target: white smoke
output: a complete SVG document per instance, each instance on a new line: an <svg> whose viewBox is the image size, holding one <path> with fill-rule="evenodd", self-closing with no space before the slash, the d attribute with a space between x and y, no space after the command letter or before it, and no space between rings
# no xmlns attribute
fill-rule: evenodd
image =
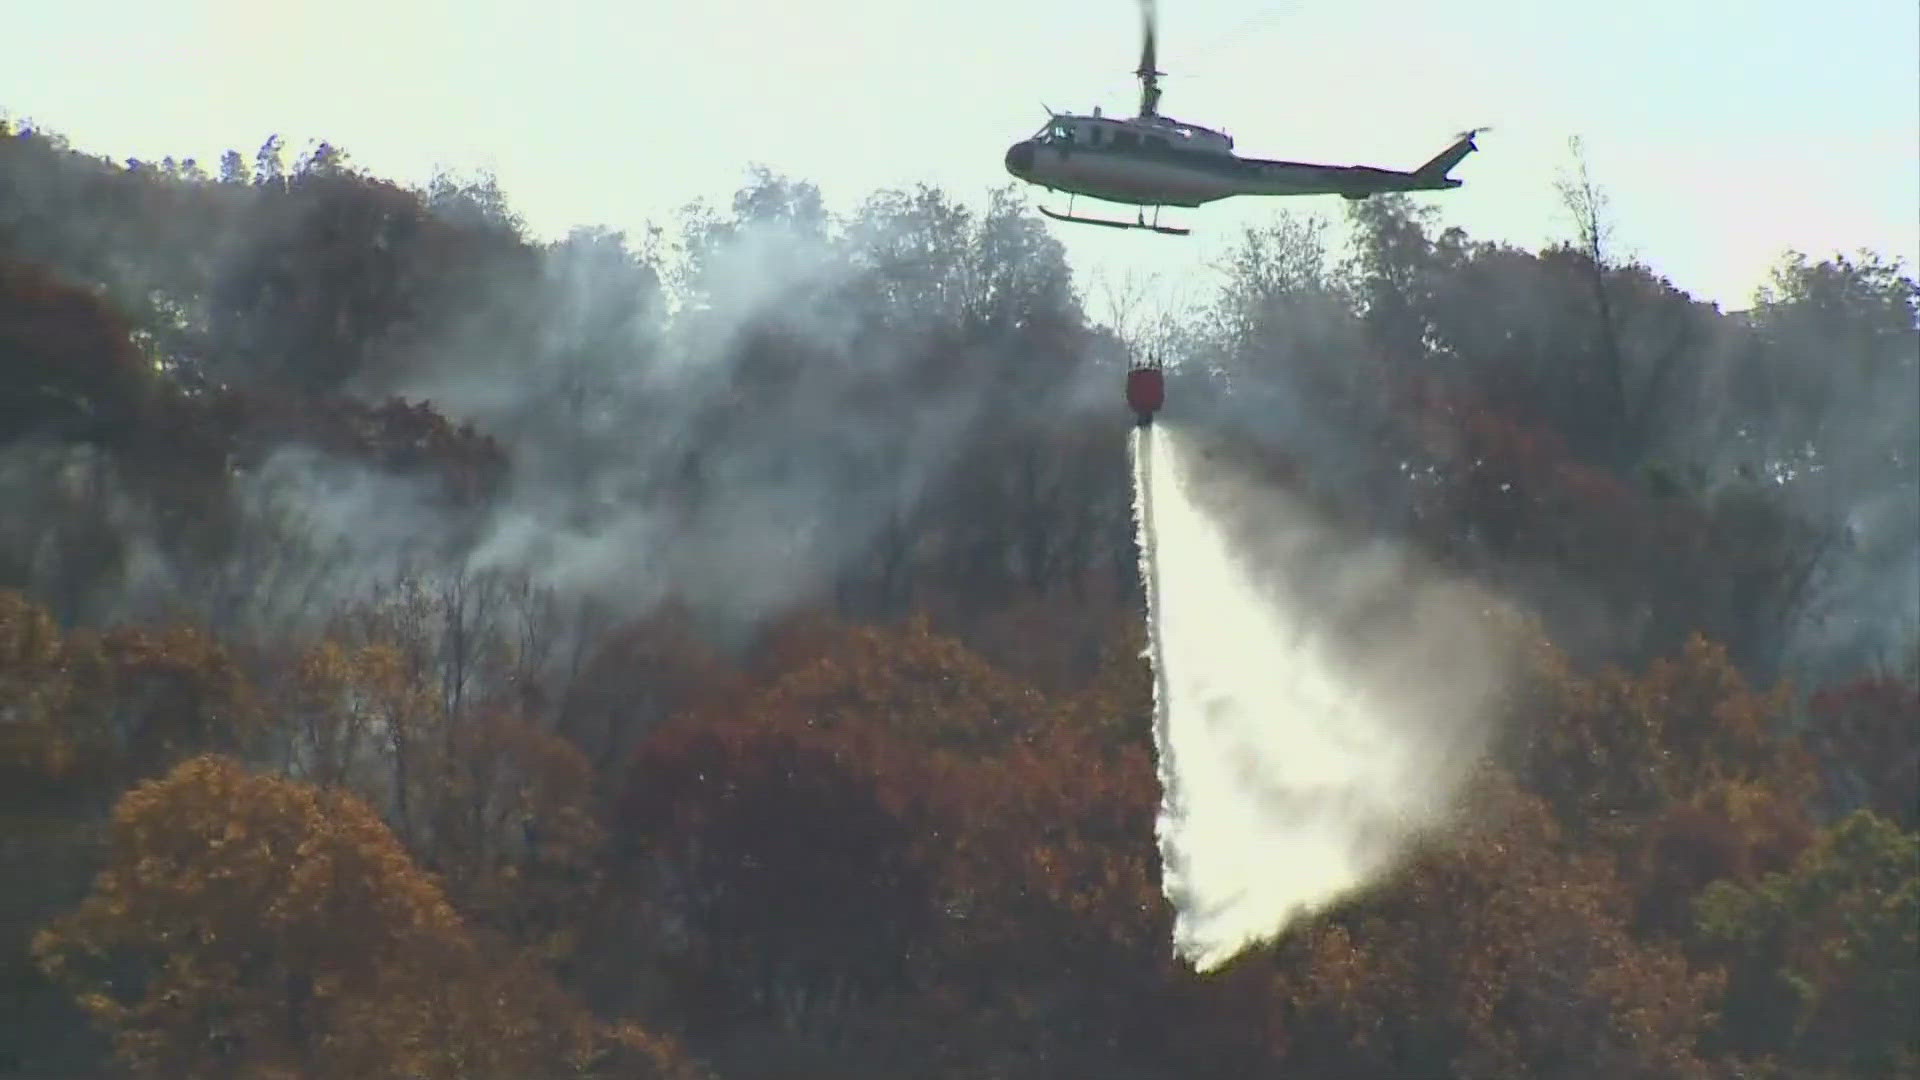
<svg viewBox="0 0 1920 1080"><path fill-rule="evenodd" d="M1149 591L1151 648L1156 677L1156 740L1164 799L1158 824L1165 891L1175 910L1175 948L1203 972L1382 877L1417 840L1448 821L1454 796L1488 740L1506 673L1494 602L1466 586L1443 580L1391 545L1354 543L1283 492L1256 484L1230 462L1199 454L1192 439L1164 427L1143 430L1134 445L1137 514Z"/></svg>

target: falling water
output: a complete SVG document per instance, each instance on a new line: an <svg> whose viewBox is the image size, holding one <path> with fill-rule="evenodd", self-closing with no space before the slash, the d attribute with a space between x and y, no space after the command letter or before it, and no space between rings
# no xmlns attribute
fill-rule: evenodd
<svg viewBox="0 0 1920 1080"><path fill-rule="evenodd" d="M1134 443L1136 517L1148 595L1150 657L1155 674L1155 736L1163 798L1158 825L1165 891L1175 911L1175 949L1199 970L1213 969L1247 946L1381 878L1412 844L1446 822L1457 787L1484 746L1505 668L1493 628L1494 604L1470 588L1443 580L1391 545L1358 542L1338 534L1298 501L1222 462L1204 458L1181 431L1140 428Z"/></svg>

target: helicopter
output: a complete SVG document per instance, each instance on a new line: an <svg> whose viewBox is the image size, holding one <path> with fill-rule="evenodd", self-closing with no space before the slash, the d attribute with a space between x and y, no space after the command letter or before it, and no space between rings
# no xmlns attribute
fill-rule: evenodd
<svg viewBox="0 0 1920 1080"><path fill-rule="evenodd" d="M1090 115L1049 112L1046 126L1006 150L1004 166L1015 178L1069 195L1067 214L1040 207L1042 213L1057 220L1186 236L1191 229L1159 225L1161 207L1193 208L1221 199L1245 195L1290 196L1336 194L1355 201L1377 193L1446 190L1463 184L1446 174L1476 148L1474 139L1485 127L1460 132L1446 149L1410 172L1366 166L1339 166L1239 157L1228 134L1164 116L1158 112L1160 71L1156 70L1156 14L1153 0L1142 0L1143 46L1137 75L1142 87L1138 116L1126 119L1103 116L1097 106ZM1139 207L1135 223L1072 214L1072 202L1077 195ZM1153 208L1153 222L1146 221L1146 208Z"/></svg>

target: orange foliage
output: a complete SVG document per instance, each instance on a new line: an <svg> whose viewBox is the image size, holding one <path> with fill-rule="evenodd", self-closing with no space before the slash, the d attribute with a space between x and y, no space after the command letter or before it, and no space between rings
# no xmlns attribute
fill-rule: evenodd
<svg viewBox="0 0 1920 1080"><path fill-rule="evenodd" d="M225 646L204 629L175 623L155 631L137 626L118 626L98 637L96 679L82 675L84 691L98 695L94 700L114 733L116 747L143 776L159 770L189 754L211 749L234 750L243 748L264 731L265 719L255 690Z"/></svg>
<svg viewBox="0 0 1920 1080"><path fill-rule="evenodd" d="M1286 1072L1393 1075L1417 1068L1425 1074L1485 1077L1704 1077L1710 1074L1693 1049L1708 1018L1705 1005L1717 986L1712 975L1691 972L1682 957L1634 942L1624 925L1625 893L1602 860L1564 854L1560 832L1545 806L1490 775L1478 795L1478 823L1447 849L1418 857L1387 887L1311 924L1248 965L1272 966L1270 999L1280 1012L1271 1025L1277 1062Z"/></svg>
<svg viewBox="0 0 1920 1080"><path fill-rule="evenodd" d="M1671 804L1720 781L1757 781L1770 785L1780 797L1793 800L1810 795L1813 779L1808 760L1774 732L1789 702L1785 687L1762 693L1751 688L1722 648L1695 635L1676 658L1658 660L1640 677L1612 667L1593 677L1576 674L1562 657L1550 651L1536 655L1536 700L1520 719L1518 761L1524 783L1549 801L1562 825L1576 836L1626 837Z"/></svg>
<svg viewBox="0 0 1920 1080"><path fill-rule="evenodd" d="M624 881L692 931L685 952L665 961L680 974L675 999L705 1035L767 1009L781 987L833 985L856 988L869 1006L912 993L912 1015L1006 1035L1065 990L1088 1023L1115 1023L1150 1010L1174 971L1152 837L1158 791L1148 745L1114 745L1111 721L1089 724L995 670L964 647L916 622L898 630L846 628L799 643L790 637L773 654L794 665L735 716L690 718L658 730L641 748L621 802L617 835ZM1079 718L1092 718L1101 698L1093 693L1077 705Z"/></svg>
<svg viewBox="0 0 1920 1080"><path fill-rule="evenodd" d="M0 718L0 785L12 791L61 780L77 766L81 741L68 723L75 688L65 666L65 644L50 614L18 592L0 590Z"/></svg>
<svg viewBox="0 0 1920 1080"><path fill-rule="evenodd" d="M115 810L110 860L85 903L38 935L33 948L47 972L72 990L97 1021L114 1033L120 1060L137 1075L402 1075L444 1077L535 1075L562 1062L589 1065L609 1038L534 967L491 959L370 808L355 796L249 772L229 759L202 756L127 794Z"/></svg>
<svg viewBox="0 0 1920 1080"><path fill-rule="evenodd" d="M983 1045L1029 1045L1032 1058L1079 1071L1104 1072L1126 1064L1176 1074L1211 1055L1232 1058L1234 1042L1211 1045L1217 1033L1204 1002L1195 1002L1171 948L1171 912L1162 895L1153 821L1160 797L1149 745L1113 745L1102 733L1060 724L992 759L947 762L926 790L934 824L914 841L918 862L928 868L943 914L919 951L919 981L932 990L928 1008L958 1030L971 1029Z"/></svg>
<svg viewBox="0 0 1920 1080"><path fill-rule="evenodd" d="M970 617L951 630L997 669L1052 696L1073 696L1112 676L1128 662L1141 673L1140 686L1150 685L1150 676L1141 658L1144 651L1144 624L1140 600L1109 597L1072 599L1062 595L1013 600Z"/></svg>
<svg viewBox="0 0 1920 1080"><path fill-rule="evenodd" d="M59 781L71 791L94 790L161 771L185 756L210 749L237 749L263 734L266 719L252 687L226 649L201 629L177 625L158 630L121 626L101 634L83 630L62 636L47 611L15 592L0 592L0 710L7 718L0 747L0 766L19 784L36 787Z"/></svg>
<svg viewBox="0 0 1920 1080"><path fill-rule="evenodd" d="M511 715L491 714L457 730L449 757L429 795L427 816L433 861L457 907L468 916L500 931L547 960L562 961L582 949L581 927L596 893L603 834L596 815L594 773L582 754L569 743Z"/></svg>
<svg viewBox="0 0 1920 1080"><path fill-rule="evenodd" d="M1095 735L1062 724L992 760L948 762L926 794L944 829L922 839L922 859L938 869L947 904L966 908L968 916L949 925L950 949L976 963L989 960L999 974L1069 971L1108 955L1168 960L1160 975L1170 973L1171 924L1159 891L1158 853L1152 841L1159 793L1150 746L1104 746Z"/></svg>
<svg viewBox="0 0 1920 1080"><path fill-rule="evenodd" d="M1622 871L1634 884L1639 898L1635 929L1641 934L1677 938L1692 931L1692 899L1714 881L1750 882L1765 874L1784 870L1815 840L1815 825L1804 802L1793 799L1766 783L1750 780L1716 780L1665 809L1639 832L1637 846L1623 862Z"/></svg>
<svg viewBox="0 0 1920 1080"><path fill-rule="evenodd" d="M951 750L988 751L1037 733L1048 710L1040 693L1002 674L954 638L935 633L923 616L897 628L833 627L809 642L786 641L779 647L787 667L745 706L752 715L788 715L813 727L889 731L914 744Z"/></svg>
<svg viewBox="0 0 1920 1080"><path fill-rule="evenodd" d="M399 830L440 876L458 909L553 960L569 954L578 946L578 925L596 885L593 872L603 840L596 814L594 772L578 748L511 713L492 709L454 722L444 715L437 689L423 685L397 647L379 642L348 648L329 638L303 652L282 698L291 770L314 783L351 787L376 802L388 803Z"/></svg>
<svg viewBox="0 0 1920 1080"><path fill-rule="evenodd" d="M1143 618L1110 619L1111 631L1102 647L1097 668L1073 690L1059 696L1065 721L1073 730L1104 733L1114 742L1147 744L1151 742L1155 688L1153 669L1146 656L1147 636Z"/></svg>

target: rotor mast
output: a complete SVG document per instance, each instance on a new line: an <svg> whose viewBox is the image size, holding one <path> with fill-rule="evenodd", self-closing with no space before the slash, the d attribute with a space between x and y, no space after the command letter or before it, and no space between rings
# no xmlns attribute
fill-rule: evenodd
<svg viewBox="0 0 1920 1080"><path fill-rule="evenodd" d="M1155 66L1156 52L1156 23L1154 0L1140 0L1143 26L1143 45L1139 69L1135 72L1142 84L1139 118L1152 118L1157 116L1157 106L1161 91L1158 86L1158 78L1165 73L1157 70Z"/></svg>

